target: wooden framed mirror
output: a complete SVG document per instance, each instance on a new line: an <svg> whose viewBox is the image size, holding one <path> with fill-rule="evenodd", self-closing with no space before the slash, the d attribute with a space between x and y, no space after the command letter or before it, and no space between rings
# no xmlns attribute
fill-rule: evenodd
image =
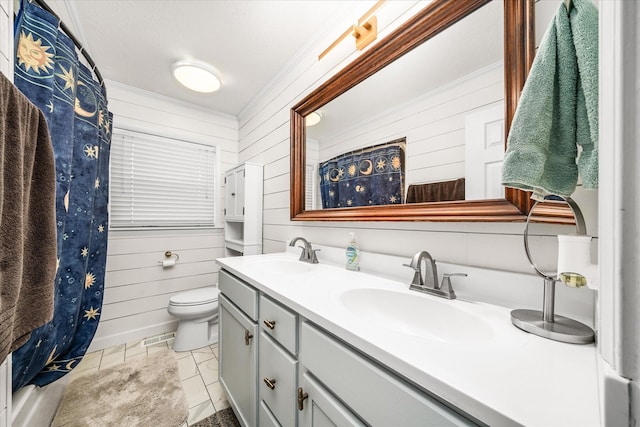
<svg viewBox="0 0 640 427"><path fill-rule="evenodd" d="M290 218L296 221L477 221L507 222L524 221L531 205L529 193L509 188L505 189L503 198L441 202L381 205L377 206L343 207L328 209L309 209L305 204L306 154L306 134L305 117L332 101L454 24L488 4L490 0L435 0L387 37L383 39L291 108L291 183ZM504 5L504 142L517 105L518 100L534 55L534 9L533 0L505 0ZM570 223L569 214L564 210L549 205L546 209L545 222Z"/></svg>

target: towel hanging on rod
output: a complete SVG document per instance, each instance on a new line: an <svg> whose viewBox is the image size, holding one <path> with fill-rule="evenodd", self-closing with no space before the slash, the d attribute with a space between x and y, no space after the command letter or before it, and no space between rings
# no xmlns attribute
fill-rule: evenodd
<svg viewBox="0 0 640 427"><path fill-rule="evenodd" d="M80 54L82 54L89 64L91 69L96 76L100 84L103 88L105 87L103 78L97 67L95 63L91 57L80 42L60 18L47 4L44 0L27 0L31 3L35 3L43 9L55 17L59 22L59 26L74 43L78 49Z"/></svg>

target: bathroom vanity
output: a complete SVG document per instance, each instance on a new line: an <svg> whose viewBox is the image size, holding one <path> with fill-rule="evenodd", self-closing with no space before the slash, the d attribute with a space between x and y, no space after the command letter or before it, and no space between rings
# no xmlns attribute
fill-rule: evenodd
<svg viewBox="0 0 640 427"><path fill-rule="evenodd" d="M378 425L413 425L466 426L470 425L599 426L597 371L595 346L564 344L528 334L512 326L507 308L479 302L441 299L409 290L408 284L367 273L347 271L340 265L303 263L291 250L285 253L219 259L220 317L220 381L241 422L246 426Z"/></svg>

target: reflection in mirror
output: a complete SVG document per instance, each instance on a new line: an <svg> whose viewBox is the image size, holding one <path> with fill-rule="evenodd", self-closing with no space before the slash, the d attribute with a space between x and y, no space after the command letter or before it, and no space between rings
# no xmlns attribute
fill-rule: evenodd
<svg viewBox="0 0 640 427"><path fill-rule="evenodd" d="M318 169L320 187L321 203L322 209L331 208L368 206L403 203L404 199L405 161L406 138L400 138L393 141L363 148L357 148L346 153L341 154L319 164Z"/></svg>
<svg viewBox="0 0 640 427"><path fill-rule="evenodd" d="M472 13L317 110L321 119L316 125L306 127L306 172L307 186L305 210L377 205L505 198L500 181L502 156L504 152L504 55L503 2L493 1ZM406 150L387 151L382 146L400 140L406 141ZM382 151L371 153L371 147L377 147Z"/></svg>

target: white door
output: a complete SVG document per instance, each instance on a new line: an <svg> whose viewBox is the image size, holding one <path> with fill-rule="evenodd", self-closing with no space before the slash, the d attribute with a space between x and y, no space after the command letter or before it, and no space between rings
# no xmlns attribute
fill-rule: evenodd
<svg viewBox="0 0 640 427"><path fill-rule="evenodd" d="M504 189L501 184L502 166L504 154L504 104L500 102L489 107L465 115L465 200L474 200L504 198Z"/></svg>

